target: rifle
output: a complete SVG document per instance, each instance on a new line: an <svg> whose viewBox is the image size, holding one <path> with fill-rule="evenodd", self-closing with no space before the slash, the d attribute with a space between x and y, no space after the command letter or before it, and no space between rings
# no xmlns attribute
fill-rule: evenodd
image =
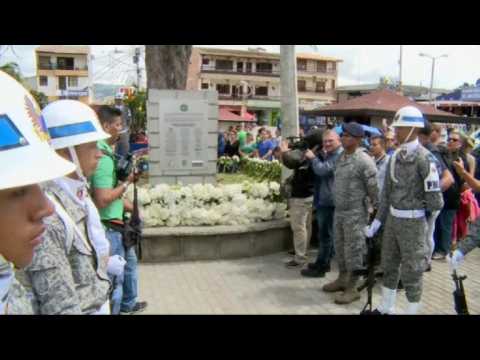
<svg viewBox="0 0 480 360"><path fill-rule="evenodd" d="M356 271L355 275L362 275L367 277L366 281L356 289L360 292L366 288L367 288L367 302L360 313L360 315L371 315L373 312L372 303L373 293L373 289L376 283L375 270L376 256L375 251L374 240L375 236L370 238L368 237L366 238L367 250L367 256L366 260L367 268L362 270ZM375 217L376 213L377 212L373 212L370 217L370 224Z"/></svg>
<svg viewBox="0 0 480 360"><path fill-rule="evenodd" d="M458 276L456 270L453 270L452 277L455 285L455 289L453 293L454 301L455 305L455 309L458 315L469 315L466 299L465 290L464 292L463 282L468 276Z"/></svg>

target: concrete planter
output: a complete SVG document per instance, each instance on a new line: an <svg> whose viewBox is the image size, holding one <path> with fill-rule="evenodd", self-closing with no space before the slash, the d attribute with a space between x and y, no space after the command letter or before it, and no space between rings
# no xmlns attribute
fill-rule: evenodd
<svg viewBox="0 0 480 360"><path fill-rule="evenodd" d="M179 227L169 228L165 227L144 229L142 246L143 254L142 262L157 262L201 260L231 259L258 256L274 253L287 249L292 242L292 234L288 220L278 220L242 226L212 226L190 227Z"/></svg>

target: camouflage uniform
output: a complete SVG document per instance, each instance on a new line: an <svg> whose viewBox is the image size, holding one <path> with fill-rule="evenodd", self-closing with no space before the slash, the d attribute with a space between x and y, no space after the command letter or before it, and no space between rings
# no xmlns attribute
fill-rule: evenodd
<svg viewBox="0 0 480 360"><path fill-rule="evenodd" d="M38 307L38 312L42 314L90 314L95 312L108 300L110 285L104 266L98 266L97 256L89 238L86 226L86 213L84 209L73 201L63 189L53 182L48 182L45 189L48 194L62 206L83 236L73 230L70 237L68 227L57 213L45 220L47 228L42 244L36 248L32 263L18 277L27 290L31 290ZM73 223L69 228L73 229Z"/></svg>
<svg viewBox="0 0 480 360"><path fill-rule="evenodd" d="M422 291L422 278L425 267L426 251L427 253L426 238L427 224L425 216L408 218L392 215L392 207L396 210L423 210L432 212L439 210L443 207L443 199L439 184L438 175L433 157L434 156L418 143L418 147L409 155L405 150L398 152L394 162L392 156L388 164L386 177L377 218L384 226L382 246L382 267L384 271L383 282L384 287L392 290L397 289L401 269L401 279L405 289L407 298L410 303L419 303ZM397 183L392 182L392 167L394 163L394 172ZM432 182L426 181L436 174L436 180Z"/></svg>
<svg viewBox="0 0 480 360"><path fill-rule="evenodd" d="M366 249L364 230L368 220L368 207L367 196L372 206L376 208L378 201L378 190L376 177L377 173L376 167L374 161L363 150L359 148L353 154L349 155L344 152L338 160L335 173L335 187L334 194L335 210L334 221L335 249L340 272L350 272L364 268L363 260Z"/></svg>
<svg viewBox="0 0 480 360"><path fill-rule="evenodd" d="M10 287L9 292L6 311L6 315L32 315L35 313L34 304L33 300L30 294L28 294L25 288L19 283L17 279L13 278L13 281Z"/></svg>

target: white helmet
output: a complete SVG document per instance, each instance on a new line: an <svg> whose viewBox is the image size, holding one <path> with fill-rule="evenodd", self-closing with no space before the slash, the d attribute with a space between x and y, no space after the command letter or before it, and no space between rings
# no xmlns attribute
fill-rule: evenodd
<svg viewBox="0 0 480 360"><path fill-rule="evenodd" d="M392 126L395 127L405 127L420 128L424 128L425 121L423 116L420 110L413 106L405 106L398 110L394 118Z"/></svg>
<svg viewBox="0 0 480 360"><path fill-rule="evenodd" d="M49 145L49 136L38 106L35 100L25 88L10 76L0 70L0 162L1 166L0 189L4 189L25 186L39 183L67 175L75 170L74 164L65 160L56 154Z"/></svg>
<svg viewBox="0 0 480 360"><path fill-rule="evenodd" d="M48 105L43 109L42 114L46 124L51 140L52 147L56 150L71 147L82 144L106 139L111 136L103 131L95 111L89 106L77 100L58 100Z"/></svg>

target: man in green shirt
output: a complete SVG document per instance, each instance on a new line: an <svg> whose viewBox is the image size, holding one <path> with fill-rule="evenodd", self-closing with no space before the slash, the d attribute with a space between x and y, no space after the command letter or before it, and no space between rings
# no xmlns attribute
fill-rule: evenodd
<svg viewBox="0 0 480 360"><path fill-rule="evenodd" d="M240 145L239 154L240 152L241 157L251 157L253 156L255 151L257 151L258 147L252 134L248 133L246 137L246 143L242 145Z"/></svg>
<svg viewBox="0 0 480 360"><path fill-rule="evenodd" d="M125 270L123 276L117 276L115 281L112 297L112 314L132 314L145 310L147 302L137 302L138 286L137 258L134 247L124 248L122 233L115 229L123 226L124 211L131 212L133 208L132 204L122 197L128 186L134 179L133 172L125 182L119 182L116 175L116 160L113 147L118 140L122 129L122 114L120 110L109 106L100 106L97 111L98 116L103 128L111 137L105 141L99 141L97 145L104 155L100 160L97 168L91 179L91 185L95 202L99 210L100 216L105 227L107 237L110 242L112 255L121 255L126 261Z"/></svg>
<svg viewBox="0 0 480 360"><path fill-rule="evenodd" d="M244 129L244 125L242 122L242 125L240 129L239 129L237 134L237 138L239 142L240 147L244 146L246 144L247 140L247 133Z"/></svg>

